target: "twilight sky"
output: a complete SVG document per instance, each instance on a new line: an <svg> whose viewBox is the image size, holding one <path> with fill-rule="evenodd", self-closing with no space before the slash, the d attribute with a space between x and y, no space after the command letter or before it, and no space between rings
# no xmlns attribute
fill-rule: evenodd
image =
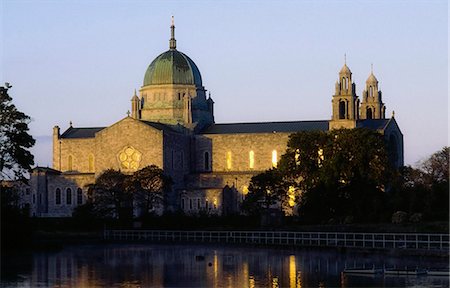
<svg viewBox="0 0 450 288"><path fill-rule="evenodd" d="M372 62L387 109L386 116L390 117L393 111L404 136L405 152L405 163L413 165L448 144L448 1L177 1L39 1L1 0L0 4L1 32L0 59L0 83L9 82L13 85L10 94L19 109L32 117L31 133L38 140L33 150L37 165L51 167L51 135L53 125L59 125L64 132L72 120L74 127L108 126L123 118L130 109L133 91L141 86L146 69L153 59L168 48L170 16L175 15L177 49L188 55L199 67L205 88L210 91L215 102L215 123L300 120L328 120L331 116L331 99L339 71L343 64L345 53L356 84L357 94L361 96Z"/></svg>

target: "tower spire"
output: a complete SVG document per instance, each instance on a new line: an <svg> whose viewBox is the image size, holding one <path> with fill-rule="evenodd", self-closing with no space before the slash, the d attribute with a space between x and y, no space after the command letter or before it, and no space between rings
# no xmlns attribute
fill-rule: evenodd
<svg viewBox="0 0 450 288"><path fill-rule="evenodd" d="M176 49L175 31L174 18L174 16L172 16L171 19L171 37L169 42L169 46L171 50Z"/></svg>

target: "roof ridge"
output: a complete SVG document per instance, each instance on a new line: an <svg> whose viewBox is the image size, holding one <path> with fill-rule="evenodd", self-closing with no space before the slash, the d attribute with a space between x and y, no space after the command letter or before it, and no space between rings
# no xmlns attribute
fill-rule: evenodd
<svg viewBox="0 0 450 288"><path fill-rule="evenodd" d="M291 123L310 122L329 122L329 120L295 120L291 121L276 121L258 122L244 122L226 123L215 123L210 126L217 125L233 125L252 124L261 124L286 123Z"/></svg>

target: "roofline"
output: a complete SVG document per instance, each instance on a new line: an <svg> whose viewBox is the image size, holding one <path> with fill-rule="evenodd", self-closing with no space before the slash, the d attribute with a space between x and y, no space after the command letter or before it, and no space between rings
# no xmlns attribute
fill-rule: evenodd
<svg viewBox="0 0 450 288"><path fill-rule="evenodd" d="M275 124L290 123L296 123L303 122L301 123L310 122L328 122L331 120L294 120L292 121L277 121L259 122L245 122L227 123L214 123L207 127L210 127L216 125L229 125L256 124L270 124L277 123Z"/></svg>

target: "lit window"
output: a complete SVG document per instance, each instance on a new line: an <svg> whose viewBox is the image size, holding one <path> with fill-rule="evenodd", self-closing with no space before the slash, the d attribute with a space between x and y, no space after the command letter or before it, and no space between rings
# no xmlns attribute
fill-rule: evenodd
<svg viewBox="0 0 450 288"><path fill-rule="evenodd" d="M255 161L254 156L254 152L253 150L249 152L249 167L250 169L254 169L254 163Z"/></svg>
<svg viewBox="0 0 450 288"><path fill-rule="evenodd" d="M248 186L242 186L242 191L243 195L247 195L249 191Z"/></svg>
<svg viewBox="0 0 450 288"><path fill-rule="evenodd" d="M69 155L68 158L68 171L72 171L73 169L73 159L72 155Z"/></svg>
<svg viewBox="0 0 450 288"><path fill-rule="evenodd" d="M296 149L294 158L295 160L296 165L300 165L300 150L298 149Z"/></svg>
<svg viewBox="0 0 450 288"><path fill-rule="evenodd" d="M278 162L277 156L277 152L278 151L274 150L272 152L272 167L275 168L277 167L277 160Z"/></svg>
<svg viewBox="0 0 450 288"><path fill-rule="evenodd" d="M232 156L231 151L228 151L226 155L226 161L227 169L230 170L231 170L232 166Z"/></svg>
<svg viewBox="0 0 450 288"><path fill-rule="evenodd" d="M217 209L217 198L214 198L213 205L214 205L214 209Z"/></svg>
<svg viewBox="0 0 450 288"><path fill-rule="evenodd" d="M89 155L89 160L88 158L89 166L89 172L94 172L94 157L91 153L91 155Z"/></svg>
<svg viewBox="0 0 450 288"><path fill-rule="evenodd" d="M323 149L319 149L318 152L318 164L320 168L322 165L323 159L324 161Z"/></svg>
<svg viewBox="0 0 450 288"><path fill-rule="evenodd" d="M72 192L70 188L67 188L66 191L66 203L67 205L71 205L72 203L72 195L71 191Z"/></svg>
<svg viewBox="0 0 450 288"><path fill-rule="evenodd" d="M61 189L59 188L57 188L55 194L55 203L56 205L60 205L61 203Z"/></svg>
<svg viewBox="0 0 450 288"><path fill-rule="evenodd" d="M295 188L293 186L289 186L288 193L288 203L290 207L296 206L295 205Z"/></svg>

